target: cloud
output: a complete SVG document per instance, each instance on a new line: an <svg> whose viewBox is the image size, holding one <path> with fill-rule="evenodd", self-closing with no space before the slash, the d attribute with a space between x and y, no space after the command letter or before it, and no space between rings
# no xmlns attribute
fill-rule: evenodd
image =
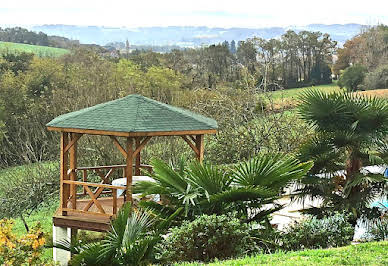
<svg viewBox="0 0 388 266"><path fill-rule="evenodd" d="M274 0L270 1L238 0L211 1L207 0L187 1L178 0L150 1L125 1L77 0L57 1L37 0L33 1L27 0L2 1L0 12L0 24L17 24L21 25L42 24L96 25L118 27L161 26L168 26L172 25L183 26L193 25L198 26L204 25L214 27L256 27L271 26L304 25L314 23L334 24L353 23L369 24L384 23L388 24L388 1L376 0L370 0L365 4L359 4L354 1L328 0L319 2L303 0L286 1Z"/></svg>

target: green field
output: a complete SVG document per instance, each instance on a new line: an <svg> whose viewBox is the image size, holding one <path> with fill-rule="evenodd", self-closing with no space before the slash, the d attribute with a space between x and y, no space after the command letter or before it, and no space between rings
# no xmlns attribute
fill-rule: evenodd
<svg viewBox="0 0 388 266"><path fill-rule="evenodd" d="M69 53L69 50L65 49L52 47L33 45L17 43L4 42L0 42L0 52L2 51L17 52L24 52L33 53L38 56L43 57L58 57L63 55Z"/></svg>
<svg viewBox="0 0 388 266"><path fill-rule="evenodd" d="M214 262L209 264L189 263L175 264L177 265L186 266L207 265L211 266L226 265L240 266L251 265L388 265L388 241L383 242L374 242L348 246L344 247L321 250L311 250L292 252L287 253L281 252L273 254L262 254L250 257L239 259Z"/></svg>
<svg viewBox="0 0 388 266"><path fill-rule="evenodd" d="M329 92L340 91L341 89L335 84L337 83L333 83L331 84L323 85L306 87L298 88L286 89L278 91L272 92L271 94L274 99L294 99L300 94L304 92L312 89L316 89L320 90L324 92Z"/></svg>

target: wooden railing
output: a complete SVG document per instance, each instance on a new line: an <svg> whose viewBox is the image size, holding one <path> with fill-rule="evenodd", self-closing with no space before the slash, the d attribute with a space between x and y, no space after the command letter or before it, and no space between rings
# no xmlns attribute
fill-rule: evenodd
<svg viewBox="0 0 388 266"><path fill-rule="evenodd" d="M117 186L111 185L112 182L111 177L114 171L121 169L123 170L123 176L125 176L125 169L126 165L112 165L110 166L80 167L73 169L69 169L67 174L69 179L67 180L63 180L62 186L69 185L71 189L70 197L62 207L62 211L67 212L74 212L107 216L111 216L117 213L118 204L117 193L117 189L126 190L126 186ZM99 200L100 196L105 194L111 194L112 200L112 209L108 211L104 207ZM88 182L88 175L91 171L97 174L101 179L101 183L96 183ZM86 205L79 209L79 198L88 196L89 200ZM152 172L152 166L143 164L139 167ZM82 181L77 181L78 178L77 173L82 172ZM77 187L82 186L82 192L77 194ZM89 210L94 205L96 206L97 212ZM73 180L69 180L71 175L74 175ZM96 189L92 191L91 187ZM86 202L83 199L83 204Z"/></svg>
<svg viewBox="0 0 388 266"><path fill-rule="evenodd" d="M92 183L88 182L84 182L68 180L64 180L63 183L66 184L78 186L82 186L90 197L91 199L82 210L71 208L62 208L63 211L70 211L82 213L96 214L100 215L109 216L113 215L117 213L117 190L120 189L124 190L127 188L124 186L117 186L105 184ZM107 213L103 207L98 200L98 198L101 194L104 189L109 189L112 196L112 213ZM95 204L98 210L98 212L89 211L93 204ZM94 193L89 187L96 187L97 189Z"/></svg>

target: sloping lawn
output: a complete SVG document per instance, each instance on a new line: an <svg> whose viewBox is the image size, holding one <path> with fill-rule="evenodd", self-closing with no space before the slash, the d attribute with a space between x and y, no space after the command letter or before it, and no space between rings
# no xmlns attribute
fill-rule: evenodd
<svg viewBox="0 0 388 266"><path fill-rule="evenodd" d="M342 90L335 84L337 83L333 83L331 84L323 85L307 87L288 89L278 91L270 92L268 95L270 100L273 104L274 109L277 110L294 108L298 105L297 99L300 94L309 90L320 90L320 91L328 93L337 91L338 92Z"/></svg>
<svg viewBox="0 0 388 266"><path fill-rule="evenodd" d="M312 89L316 89L328 93L342 90L337 86L336 82L331 84L322 85L306 87L298 88L286 89L278 91L272 92L272 96L274 99L289 98L296 98L299 94Z"/></svg>
<svg viewBox="0 0 388 266"><path fill-rule="evenodd" d="M206 265L231 265L236 266L241 265L388 265L388 241L381 242L366 243L338 248L319 250L310 250L294 252L259 255L240 259L214 262ZM178 265L184 265L189 266L200 265L204 265L206 264L192 263L187 263L185 264L175 264Z"/></svg>
<svg viewBox="0 0 388 266"><path fill-rule="evenodd" d="M66 49L53 47L34 45L18 43L6 42L0 42L0 50L12 52L22 52L33 53L38 56L41 57L57 57L61 56L70 52L70 51Z"/></svg>

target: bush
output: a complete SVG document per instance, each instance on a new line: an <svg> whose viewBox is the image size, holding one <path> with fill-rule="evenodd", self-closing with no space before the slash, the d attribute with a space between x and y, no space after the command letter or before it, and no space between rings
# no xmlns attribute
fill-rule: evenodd
<svg viewBox="0 0 388 266"><path fill-rule="evenodd" d="M0 221L0 265L45 265L40 258L44 245L46 241L42 231L39 222L35 227L31 229L29 233L20 237L15 236L12 232L13 224L14 224L12 220L4 219Z"/></svg>
<svg viewBox="0 0 388 266"><path fill-rule="evenodd" d="M35 210L43 204L48 203L52 200L57 198L59 187L59 165L51 163L41 163L37 164L34 164L12 168L1 173L0 180L0 218L20 217L28 232L28 226L25 221L24 218L30 215Z"/></svg>
<svg viewBox="0 0 388 266"><path fill-rule="evenodd" d="M367 74L364 81L366 89L381 89L388 88L388 64L380 66L375 70Z"/></svg>
<svg viewBox="0 0 388 266"><path fill-rule="evenodd" d="M250 246L249 230L248 225L240 223L239 219L224 215L210 215L203 215L191 222L186 221L179 227L172 228L168 236L159 246L162 261L172 262L177 261L209 261L215 259L224 259L244 254L244 247Z"/></svg>
<svg viewBox="0 0 388 266"><path fill-rule="evenodd" d="M354 235L354 228L348 221L348 216L343 214L335 213L334 215L318 219L314 217L292 225L287 229L283 237L282 244L282 249L287 250L313 249L318 248L325 248L343 246L350 244Z"/></svg>
<svg viewBox="0 0 388 266"><path fill-rule="evenodd" d="M383 217L379 219L374 223L367 228L367 231L365 235L365 238L370 241L387 241L388 239L388 216L383 216Z"/></svg>
<svg viewBox="0 0 388 266"><path fill-rule="evenodd" d="M359 65L354 65L345 69L342 75L340 76L339 83L343 86L349 91L356 91L358 87L363 81L365 76L366 70L365 66Z"/></svg>

